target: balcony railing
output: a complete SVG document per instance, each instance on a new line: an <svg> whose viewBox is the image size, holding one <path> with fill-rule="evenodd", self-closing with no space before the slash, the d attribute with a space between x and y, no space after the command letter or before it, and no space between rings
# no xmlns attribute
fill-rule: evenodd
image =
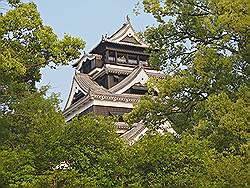
<svg viewBox="0 0 250 188"><path fill-rule="evenodd" d="M117 62L120 63L126 63L127 62L126 58L117 58Z"/></svg>
<svg viewBox="0 0 250 188"><path fill-rule="evenodd" d="M140 64L145 65L143 66L148 66L148 62L146 61L141 61L140 59Z"/></svg>
<svg viewBox="0 0 250 188"><path fill-rule="evenodd" d="M137 60L129 59L128 62L130 64L138 64L138 61Z"/></svg>
<svg viewBox="0 0 250 188"><path fill-rule="evenodd" d="M108 62L115 62L115 57L113 57L109 56L108 60L110 61Z"/></svg>
<svg viewBox="0 0 250 188"><path fill-rule="evenodd" d="M108 59L109 62L125 63L129 62L127 63L130 64L134 65L138 64L138 60L134 59L128 59L128 60L125 58L120 58L118 57L116 62L116 58L111 56L109 56ZM140 59L139 64L145 65L143 66L148 66L148 62L147 61L143 61L141 60Z"/></svg>

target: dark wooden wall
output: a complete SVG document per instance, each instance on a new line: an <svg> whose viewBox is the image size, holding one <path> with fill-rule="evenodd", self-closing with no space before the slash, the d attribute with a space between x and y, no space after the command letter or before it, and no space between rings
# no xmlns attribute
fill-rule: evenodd
<svg viewBox="0 0 250 188"><path fill-rule="evenodd" d="M123 115L123 114L131 112L133 110L130 108L115 107L103 106L91 106L91 107L87 109L80 114L80 116L92 112L97 115L102 115L106 116L115 115Z"/></svg>

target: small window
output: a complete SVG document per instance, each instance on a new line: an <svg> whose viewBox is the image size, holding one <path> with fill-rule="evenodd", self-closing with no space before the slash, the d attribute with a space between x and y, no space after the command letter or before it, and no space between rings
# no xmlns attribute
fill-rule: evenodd
<svg viewBox="0 0 250 188"><path fill-rule="evenodd" d="M137 55L131 54L129 54L128 57L128 63L131 64L138 64L138 62Z"/></svg>
<svg viewBox="0 0 250 188"><path fill-rule="evenodd" d="M140 64L145 65L143 66L148 66L148 57L146 56L139 56L139 60Z"/></svg>
<svg viewBox="0 0 250 188"><path fill-rule="evenodd" d="M78 101L85 96L84 93L80 92L82 91L77 91L74 95L73 97L72 104L76 103Z"/></svg>
<svg viewBox="0 0 250 188"><path fill-rule="evenodd" d="M115 62L115 52L113 51L109 51L109 59L108 57L109 61L110 62Z"/></svg>
<svg viewBox="0 0 250 188"><path fill-rule="evenodd" d="M117 62L120 63L126 63L127 62L126 55L127 54L121 53L117 53Z"/></svg>

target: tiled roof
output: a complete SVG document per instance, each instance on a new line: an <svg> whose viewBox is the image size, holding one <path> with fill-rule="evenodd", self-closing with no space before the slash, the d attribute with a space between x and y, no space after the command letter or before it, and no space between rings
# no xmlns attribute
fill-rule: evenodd
<svg viewBox="0 0 250 188"><path fill-rule="evenodd" d="M75 77L74 78L82 89L87 92L91 92L101 94L106 94L110 93L107 89L102 86L101 86L94 81L86 74L80 73L76 73Z"/></svg>
<svg viewBox="0 0 250 188"><path fill-rule="evenodd" d="M127 70L122 69L118 70L114 68L108 68L106 67L104 71L121 71L126 74L130 73L128 76L119 83L111 88L109 90L100 85L92 79L89 75L81 73L76 73L74 77L75 80L81 88L81 89L87 93L84 97L75 103L70 106L66 109L65 108L65 112L68 112L77 108L78 108L88 101L86 100L96 99L100 100L113 101L129 103L134 103L138 102L141 96L141 95L123 93L119 94L114 93L126 86L134 80L140 71L145 71L149 76L152 75L162 76L162 74L160 73L154 73L146 72L144 68L141 66L136 68L133 71Z"/></svg>
<svg viewBox="0 0 250 188"><path fill-rule="evenodd" d="M77 67L76 68L78 71L82 66L82 64L86 62L88 60L92 60L96 58L96 57L101 58L101 56L97 54L84 54L80 59L72 64L73 67Z"/></svg>
<svg viewBox="0 0 250 188"><path fill-rule="evenodd" d="M130 126L126 123L124 122L116 122L115 124L118 132L124 131L126 132L121 135L121 138L125 139L129 144L130 145L131 145L142 137L148 129L146 128L142 122L136 123L133 124L132 127L128 127Z"/></svg>
<svg viewBox="0 0 250 188"><path fill-rule="evenodd" d="M105 74L111 73L115 74L128 75L132 72L132 70L120 69L107 67L103 67L102 70L101 70L92 76L93 81L94 80L99 77Z"/></svg>
<svg viewBox="0 0 250 188"><path fill-rule="evenodd" d="M75 76L75 79L81 88L91 96L92 98L99 99L104 100L102 99L114 101L132 102L136 102L139 100L140 96L141 95L127 94L115 94L112 92L111 92L102 86L101 86L94 81L86 74L81 73L77 73Z"/></svg>
<svg viewBox="0 0 250 188"><path fill-rule="evenodd" d="M117 129L119 130L122 129L129 130L130 127L128 126L129 125L124 122L116 122L115 124Z"/></svg>
<svg viewBox="0 0 250 188"><path fill-rule="evenodd" d="M137 47L148 48L149 46L138 36L133 27L131 23L129 18L127 17L125 22L120 29L119 29L109 37L106 35L102 37L102 39L98 45L93 48L90 52L90 53L94 51L95 51L96 48L103 43L107 42L116 44L120 44L125 45ZM126 42L124 39L128 37L128 38L132 38L134 39L130 41L136 40L134 41L137 41L135 43L131 42Z"/></svg>
<svg viewBox="0 0 250 188"><path fill-rule="evenodd" d="M134 123L131 129L126 132L120 136L123 138L131 145L136 141L139 140L148 129L146 128L145 127L143 123L141 122L139 123Z"/></svg>
<svg viewBox="0 0 250 188"><path fill-rule="evenodd" d="M103 67L102 70L93 75L92 78L95 79L100 76L106 73L106 74L109 73L119 74L124 75L128 75L132 73L134 69L131 67L126 68L128 69L117 68L107 67ZM152 76L163 78L166 76L162 73L161 72L150 69L146 69L146 68L144 69L147 74L151 77Z"/></svg>
<svg viewBox="0 0 250 188"><path fill-rule="evenodd" d="M139 38L141 37L138 37L132 25L129 17L127 15L126 20L126 21L121 28L109 37L104 38L104 41L113 42L111 43L125 44L134 46L138 46L146 48L149 46ZM127 38L125 37L132 38L136 41L136 43L126 42L122 39Z"/></svg>
<svg viewBox="0 0 250 188"><path fill-rule="evenodd" d="M104 100L104 99L108 101L116 101L133 103L138 102L141 96L142 95L128 94L104 94L90 93L90 96L95 99L97 99Z"/></svg>
<svg viewBox="0 0 250 188"><path fill-rule="evenodd" d="M124 102L129 103L137 103L141 96L140 95L128 94L115 94L109 91L105 88L94 81L86 74L80 73L75 73L77 74L73 77L81 88L83 90L88 94L82 98L78 101L70 106L64 110L64 114L68 113L71 111L73 111L83 105L90 100L95 99L110 101Z"/></svg>
<svg viewBox="0 0 250 188"><path fill-rule="evenodd" d="M119 83L108 90L112 93L114 93L124 87L134 79L143 68L142 67L138 67L134 69L131 74L124 79Z"/></svg>
<svg viewBox="0 0 250 188"><path fill-rule="evenodd" d="M90 101L91 99L90 95L89 94L87 95L78 101L70 105L68 108L64 109L63 114L65 115L69 113L71 113L77 110L83 105Z"/></svg>
<svg viewBox="0 0 250 188"><path fill-rule="evenodd" d="M133 103L138 102L139 98L140 99L141 95L131 94L124 94L126 93L119 94L115 94L116 91L122 88L132 81L143 68L144 67L136 67L132 72L128 70L118 70L124 72L131 73L126 78L116 85L108 90L94 81L93 81L89 75L81 73L76 73L75 77L74 78L81 88L83 90L88 94L73 105L74 106L76 106L82 102L80 101L85 101L85 97L89 97L93 99L97 99L111 101L117 101ZM110 68L106 68L108 72L110 70L115 71L115 69ZM162 74L158 74L158 76L160 75ZM147 74L151 75L148 73L147 73Z"/></svg>

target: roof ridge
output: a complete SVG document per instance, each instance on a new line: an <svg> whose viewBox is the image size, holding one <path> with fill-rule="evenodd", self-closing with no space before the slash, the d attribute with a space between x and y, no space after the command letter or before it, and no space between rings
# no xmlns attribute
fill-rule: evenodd
<svg viewBox="0 0 250 188"><path fill-rule="evenodd" d="M122 26L122 27L119 28L116 32L111 35L112 36L107 37L107 39L111 39L113 37L118 33L124 28L128 26L128 23L124 23ZM126 31L125 30L125 32L126 32ZM123 33L124 33L124 32L123 31Z"/></svg>

